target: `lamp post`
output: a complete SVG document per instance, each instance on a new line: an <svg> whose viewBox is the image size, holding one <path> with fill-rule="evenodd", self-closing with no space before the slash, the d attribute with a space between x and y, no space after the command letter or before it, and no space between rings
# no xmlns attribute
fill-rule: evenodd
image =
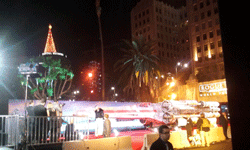
<svg viewBox="0 0 250 150"><path fill-rule="evenodd" d="M115 98L115 93L116 95L115 91L115 87L111 87L111 91L112 89L114 91L113 96L114 100Z"/></svg>
<svg viewBox="0 0 250 150"><path fill-rule="evenodd" d="M157 91L158 96L157 101L158 103L160 101L161 89L160 88L161 84L161 80L166 76L162 75L160 77L156 76L155 79L158 80L158 84L157 88L158 86Z"/></svg>
<svg viewBox="0 0 250 150"><path fill-rule="evenodd" d="M102 62L102 101L106 100L105 99L105 73L104 69L105 71L104 64L104 49L103 44L102 31L100 18L101 14L100 0L96 0L96 9L98 18L99 28L100 35L101 45Z"/></svg>
<svg viewBox="0 0 250 150"><path fill-rule="evenodd" d="M188 63L181 64L183 63L178 62L175 69L176 69L176 79L177 77L178 67L188 68L186 67L188 67Z"/></svg>

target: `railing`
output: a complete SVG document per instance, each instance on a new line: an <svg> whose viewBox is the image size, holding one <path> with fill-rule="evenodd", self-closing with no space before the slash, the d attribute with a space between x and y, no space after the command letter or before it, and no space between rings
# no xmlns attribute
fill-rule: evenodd
<svg viewBox="0 0 250 150"><path fill-rule="evenodd" d="M0 147L4 147L2 146L9 147L14 147L12 148L17 149L19 141L19 116L13 115L0 115Z"/></svg>
<svg viewBox="0 0 250 150"><path fill-rule="evenodd" d="M89 118L87 117L64 116L60 117L27 117L25 122L25 117L21 116L13 116L7 115L9 116L0 116L0 147L14 147L15 150L21 147L35 145L47 144L54 143L60 143L66 141L71 141L83 139L89 139Z"/></svg>

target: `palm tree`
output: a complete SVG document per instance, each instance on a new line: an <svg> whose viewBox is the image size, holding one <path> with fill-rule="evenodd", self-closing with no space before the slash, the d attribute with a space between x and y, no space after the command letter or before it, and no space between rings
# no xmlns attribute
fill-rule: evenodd
<svg viewBox="0 0 250 150"><path fill-rule="evenodd" d="M139 100L140 102L142 93L143 93L143 95L147 94L152 97L154 97L154 89L156 88L155 77L160 75L159 58L155 55L157 51L156 52L157 42L155 41L151 41L145 42L145 39L141 36L140 35L138 39L133 38L132 42L131 42L127 40L123 40L123 45L121 49L124 53L124 54L121 59L116 62L114 66L115 67L115 71L119 71L120 73L120 77L118 83L124 85L124 87L123 91L126 93L135 94L138 100Z"/></svg>

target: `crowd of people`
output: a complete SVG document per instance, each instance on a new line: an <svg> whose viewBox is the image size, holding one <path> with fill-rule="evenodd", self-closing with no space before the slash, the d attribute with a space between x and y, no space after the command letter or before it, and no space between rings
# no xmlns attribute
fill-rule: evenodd
<svg viewBox="0 0 250 150"><path fill-rule="evenodd" d="M210 146L209 133L211 125L210 121L206 118L204 113L201 113L196 125L198 130L198 134L197 134L200 138L199 137L201 146L205 146L209 147ZM163 125L158 128L159 133L159 137L151 146L150 150L158 150L160 149L173 150L173 145L168 141L170 137L170 128L166 125ZM218 119L218 123L221 127L222 125L224 135L226 140L229 139L227 135L228 122L227 117L225 112L224 113L223 111ZM186 129L187 133L187 137L190 142L193 140L194 140L193 129L193 122L189 115L188 116L183 118L187 120Z"/></svg>
<svg viewBox="0 0 250 150"><path fill-rule="evenodd" d="M76 140L77 135L75 135L74 128L74 119L72 118L67 122L62 119L62 109L63 105L56 102L52 102L54 103L49 102L45 108L45 101L40 101L36 106L32 100L27 108L29 119L28 127L29 125L29 134L28 136L29 142L38 141L42 142L47 140L48 134L50 131L50 141L56 142L60 136L61 131L61 127L63 122L67 123L65 131L65 140ZM111 123L109 119L109 115L104 113L103 109L95 105L95 136L97 137L101 136L106 137L110 137L111 133ZM200 141L201 146L210 146L209 135L211 124L209 120L205 116L202 112L196 124L198 130L197 131ZM152 144L151 150L158 149L167 149L169 150L173 149L172 143L168 142L170 136L170 130L167 125L163 125L159 127L159 139ZM187 120L186 129L187 133L187 137L190 142L194 141L195 136L193 134L194 125L192 120L189 115L183 118ZM226 114L223 112L218 119L218 124L222 126L224 135L227 140L228 138L227 134L228 122ZM178 121L174 116L174 120Z"/></svg>
<svg viewBox="0 0 250 150"><path fill-rule="evenodd" d="M72 140L76 140L80 136L76 134L74 127L74 117L69 117L66 122L62 118L62 110L63 104L59 104L58 102L48 102L45 108L45 101L39 101L36 106L35 104L34 106L34 101L30 101L27 108L26 109L28 113L27 114L28 118L27 122L28 128L28 141L29 143L36 142L45 142L49 136L49 138L51 142L57 142L61 136L61 129L62 123L66 123L67 124L65 129L64 136L66 141ZM101 136L106 137L110 137L111 133L111 123L109 119L109 115L104 113L103 109L102 109L97 106L95 108L95 135L96 137Z"/></svg>
<svg viewBox="0 0 250 150"><path fill-rule="evenodd" d="M28 116L26 122L27 120L28 137L28 141L29 143L38 142L38 143L42 142L46 142L48 137L49 137L50 141L52 142L56 142L59 138L60 136L62 123L67 123L67 125L65 131L65 140L70 140L72 136L74 133L73 118L71 118L71 120L67 122L62 119L62 110L63 104L59 104L58 102L48 102L46 108L45 105L45 101L39 101L37 105L34 105L34 101L30 101L28 106L26 109L28 113L27 116Z"/></svg>

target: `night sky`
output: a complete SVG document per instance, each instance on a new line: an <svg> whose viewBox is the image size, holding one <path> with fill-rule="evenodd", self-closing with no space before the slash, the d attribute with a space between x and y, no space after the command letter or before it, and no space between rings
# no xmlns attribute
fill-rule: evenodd
<svg viewBox="0 0 250 150"><path fill-rule="evenodd" d="M88 62L94 59L101 60L101 55L98 22L95 5L95 0L83 0L61 1L62 2L53 1L21 0L0 0L0 49L1 53L5 58L4 62L6 66L11 66L11 62L14 60L18 60L23 57L32 57L41 55L44 50L45 45L48 32L48 25L52 23L52 31L55 44L57 51L66 54L72 63L72 68L74 72L75 76L74 82L76 87L81 84L81 78L79 75L88 64ZM119 46L121 39L131 39L130 18L130 12L139 0L101 0L102 13L101 18L103 34L105 57L105 72L111 83L106 84L110 84L114 83L116 79L113 72L113 65L116 60L118 60L120 55ZM185 0L164 0L173 6L178 7L185 5ZM96 49L96 53L92 52Z"/></svg>

